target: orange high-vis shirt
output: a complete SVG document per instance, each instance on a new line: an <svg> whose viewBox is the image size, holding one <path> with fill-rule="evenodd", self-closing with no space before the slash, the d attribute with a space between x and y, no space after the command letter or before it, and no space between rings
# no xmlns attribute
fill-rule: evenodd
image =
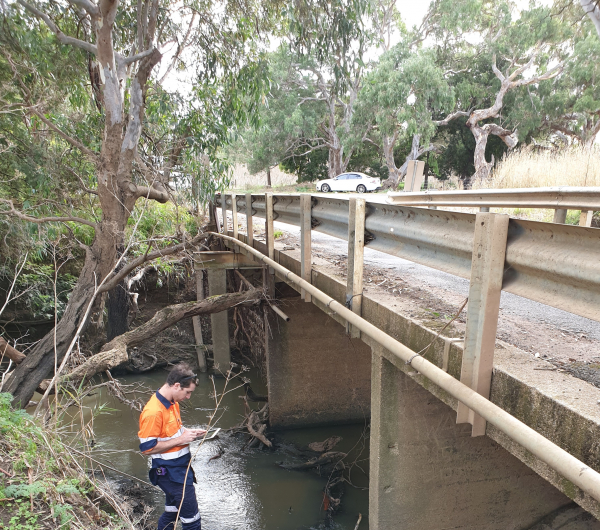
<svg viewBox="0 0 600 530"><path fill-rule="evenodd" d="M144 453L154 448L158 442L175 439L183 434L184 430L181 420L179 404L170 402L157 391L144 407L139 420L140 428L138 434L140 441L140 450ZM188 444L175 446L161 453L150 455L152 459L152 467L169 466L167 467L187 465L190 455Z"/></svg>

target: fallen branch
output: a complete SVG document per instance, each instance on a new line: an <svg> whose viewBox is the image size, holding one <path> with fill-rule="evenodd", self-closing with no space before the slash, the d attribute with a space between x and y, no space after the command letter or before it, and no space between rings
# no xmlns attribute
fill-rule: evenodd
<svg viewBox="0 0 600 530"><path fill-rule="evenodd" d="M267 439L263 433L266 428L266 424L262 424L257 432L254 427L254 424L260 422L257 412L253 411L248 418L247 423L247 427L248 431L253 437L257 439L261 442L266 446L270 448L272 447L272 442Z"/></svg>
<svg viewBox="0 0 600 530"><path fill-rule="evenodd" d="M348 455L346 453L333 451L325 453L318 457L312 459L307 462L299 464L280 464L280 467L291 470L306 470L332 463L334 460L339 462Z"/></svg>
<svg viewBox="0 0 600 530"><path fill-rule="evenodd" d="M202 314L208 314L217 313L238 305L252 303L259 301L262 295L261 291L255 290L213 296L199 301L195 301L169 306L157 312L152 319L137 328L115 338L104 346L101 352L91 357L85 362L60 379L77 384L81 381L87 381L96 374L119 366L129 361L128 348L135 346L168 328L185 318Z"/></svg>
<svg viewBox="0 0 600 530"><path fill-rule="evenodd" d="M12 360L16 364L20 364L26 357L25 355L9 345L5 339L0 337L0 358L5 356Z"/></svg>

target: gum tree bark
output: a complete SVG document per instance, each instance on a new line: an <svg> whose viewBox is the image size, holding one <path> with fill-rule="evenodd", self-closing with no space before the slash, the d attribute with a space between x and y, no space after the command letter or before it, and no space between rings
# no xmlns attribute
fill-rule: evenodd
<svg viewBox="0 0 600 530"><path fill-rule="evenodd" d="M97 4L90 0L69 0L72 6L90 19L95 44L64 35L48 15L23 0L17 0L21 5L46 24L61 43L81 48L95 56L100 80L100 91L104 114L103 140L99 153L95 153L83 146L81 142L63 133L29 100L32 111L57 134L77 148L95 164L97 171L97 194L102 213L98 223L85 222L95 227L95 238L91 246L86 248L85 262L62 318L56 328L56 357L61 361L79 325L87 307L97 294L96 288L104 279L113 275L117 259L117 249L125 246L124 235L128 220L137 200L143 198L164 203L170 199L163 184L157 179L148 186L135 185L132 178L133 166L142 129L145 101L149 78L153 69L161 60L161 54L154 45L159 0L152 0L147 10L140 7L138 30L138 53L125 57L115 51L113 37L119 4L119 0L99 0ZM47 377L54 367L54 330L37 344L17 368L10 380L7 390L13 393L13 406L25 406L43 379ZM125 94L128 72L132 72L129 91ZM116 286L108 282L104 290ZM22 85L25 99L27 99L26 87Z"/></svg>

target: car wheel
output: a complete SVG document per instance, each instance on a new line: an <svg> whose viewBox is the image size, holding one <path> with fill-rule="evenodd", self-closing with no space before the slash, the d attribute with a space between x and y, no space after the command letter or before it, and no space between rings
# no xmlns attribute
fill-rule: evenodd
<svg viewBox="0 0 600 530"><path fill-rule="evenodd" d="M357 187L356 191L359 193L365 193L367 191L365 186L361 184Z"/></svg>
<svg viewBox="0 0 600 530"><path fill-rule="evenodd" d="M331 191L331 189L329 185L325 184L324 183L321 187L321 191L326 193Z"/></svg>

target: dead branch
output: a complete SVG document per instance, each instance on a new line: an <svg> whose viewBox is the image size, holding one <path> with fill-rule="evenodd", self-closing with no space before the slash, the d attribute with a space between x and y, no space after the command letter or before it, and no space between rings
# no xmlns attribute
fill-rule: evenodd
<svg viewBox="0 0 600 530"><path fill-rule="evenodd" d="M76 382L88 380L96 374L117 367L129 361L128 348L133 347L152 337L183 319L196 315L217 313L238 305L255 303L261 299L262 295L261 291L255 289L248 291L219 295L200 300L169 306L157 312L152 319L135 329L117 337L105 345L99 353L91 357L84 363L76 368L70 373L62 377L62 381Z"/></svg>
<svg viewBox="0 0 600 530"><path fill-rule="evenodd" d="M26 357L25 355L14 348L8 344L8 343L5 339L0 337L0 359L5 356L12 360L16 364L20 364Z"/></svg>

